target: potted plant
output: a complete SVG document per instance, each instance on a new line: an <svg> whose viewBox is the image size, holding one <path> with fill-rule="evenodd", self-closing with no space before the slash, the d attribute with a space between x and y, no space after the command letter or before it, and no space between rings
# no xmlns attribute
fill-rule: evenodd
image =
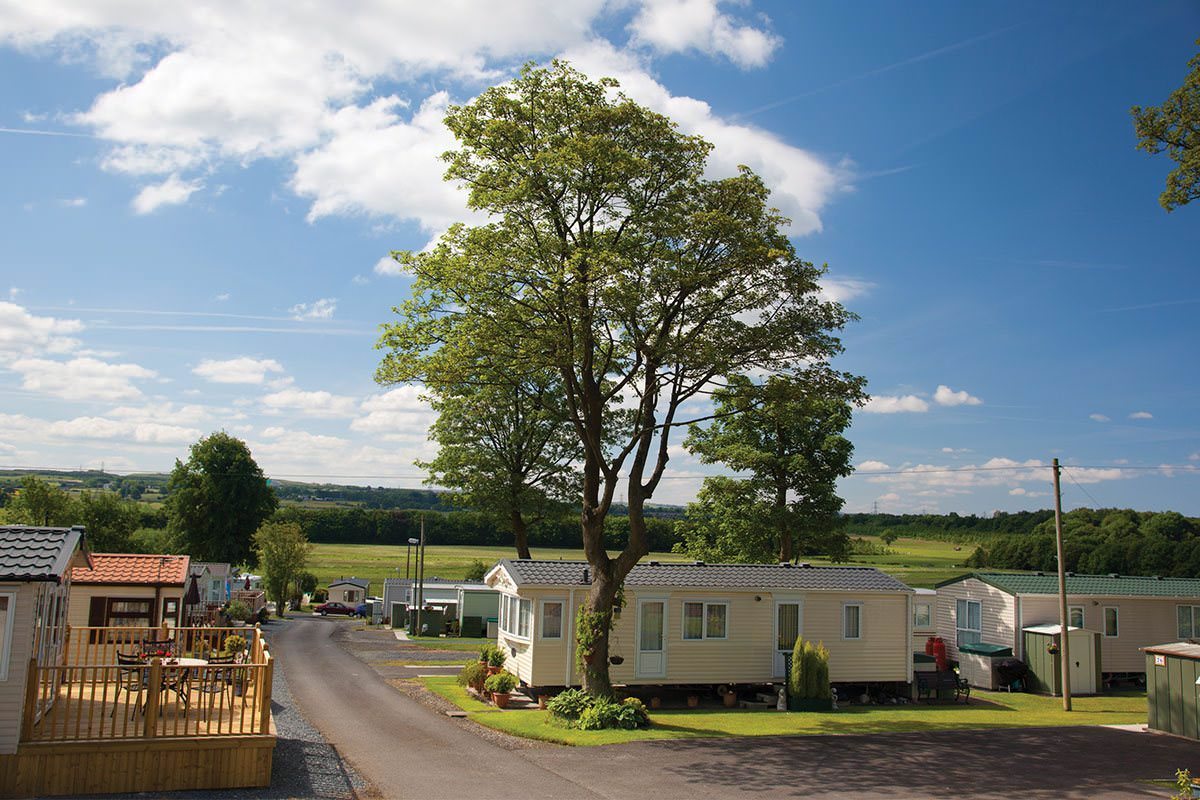
<svg viewBox="0 0 1200 800"><path fill-rule="evenodd" d="M723 703L726 708L736 708L738 700L738 692L731 686L721 686L718 691L722 697Z"/></svg>
<svg viewBox="0 0 1200 800"><path fill-rule="evenodd" d="M485 689L491 693L492 700L498 708L507 708L511 694L519 682L516 676L508 672L501 671L488 677L485 682Z"/></svg>
<svg viewBox="0 0 1200 800"><path fill-rule="evenodd" d="M490 654L497 649L495 645L489 642L482 645L480 649L479 662L486 667L489 663Z"/></svg>
<svg viewBox="0 0 1200 800"><path fill-rule="evenodd" d="M829 651L821 644L815 645L798 637L793 651L791 668L788 677L788 711L832 711L832 704L828 667Z"/></svg>
<svg viewBox="0 0 1200 800"><path fill-rule="evenodd" d="M488 665L487 667L489 675L494 675L500 673L507 659L507 655L502 648L493 648L488 655Z"/></svg>
<svg viewBox="0 0 1200 800"><path fill-rule="evenodd" d="M468 687L478 693L482 694L484 688L484 684L488 675L486 665L475 661L466 663L457 678L458 685Z"/></svg>

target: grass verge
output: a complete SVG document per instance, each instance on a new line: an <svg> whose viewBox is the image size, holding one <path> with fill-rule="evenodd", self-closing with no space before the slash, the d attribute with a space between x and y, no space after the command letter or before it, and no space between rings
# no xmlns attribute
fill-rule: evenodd
<svg viewBox="0 0 1200 800"><path fill-rule="evenodd" d="M480 638L424 637L411 637L401 644L416 646L428 650L463 652L469 652L478 654L483 644L488 643L495 644L495 640Z"/></svg>
<svg viewBox="0 0 1200 800"><path fill-rule="evenodd" d="M844 735L952 730L1051 727L1143 723L1146 717L1145 695L1141 691L1074 699L1074 712L1062 712L1061 698L973 690L971 705L947 703L894 706L851 706L832 713L731 710L722 709L664 710L652 712L652 727L645 730L579 731L563 727L552 720L547 711L525 710L500 713L471 713L469 717L479 723L516 736L575 746L604 745L657 739L786 735ZM434 688L433 683L452 686L474 705L459 705L468 712L494 711L472 698L449 678L426 678L426 685L457 705L460 701Z"/></svg>
<svg viewBox="0 0 1200 800"><path fill-rule="evenodd" d="M458 685L455 677L432 677L418 679L426 688L457 706L464 711L472 712L470 717L480 716L485 718L500 710L493 706L478 700L468 693L466 689Z"/></svg>

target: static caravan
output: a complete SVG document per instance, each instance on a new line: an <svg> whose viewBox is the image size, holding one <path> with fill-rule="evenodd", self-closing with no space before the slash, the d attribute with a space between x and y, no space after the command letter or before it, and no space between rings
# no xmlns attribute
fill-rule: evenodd
<svg viewBox="0 0 1200 800"><path fill-rule="evenodd" d="M931 637L937 635L935 610L937 593L934 589L915 588L913 598L912 641L912 652L917 653L924 653L927 640Z"/></svg>
<svg viewBox="0 0 1200 800"><path fill-rule="evenodd" d="M672 564L649 561L636 565L624 582L625 604L614 624L610 647L611 680L620 685L661 685L768 684L784 680L785 658L799 636L824 643L830 652L830 678L833 683L911 682L912 590L887 574L869 567L815 567L804 564ZM573 654L573 622L591 587L586 561L501 560L485 577L486 584L500 592L500 629L497 642L509 655L507 667L530 687L578 686L580 678Z"/></svg>
<svg viewBox="0 0 1200 800"><path fill-rule="evenodd" d="M457 619L464 636L477 636L486 627L488 620L497 618L499 593L483 583L457 581L437 578L427 578L422 589L426 607L435 607L444 611L448 619ZM405 609L412 603L415 582L408 579L386 579L383 598L384 614L391 617L393 627L398 627L396 612L397 604L402 604ZM479 627L463 626L465 617L480 618Z"/></svg>
<svg viewBox="0 0 1200 800"><path fill-rule="evenodd" d="M369 580L352 577L350 578L342 578L335 581L331 581L328 587L328 600L354 606L364 602L367 597L369 589Z"/></svg>
<svg viewBox="0 0 1200 800"><path fill-rule="evenodd" d="M1069 626L1100 632L1102 671L1106 673L1144 673L1145 659L1141 649L1164 641L1200 637L1200 579L1107 575L1067 574L1066 584ZM1012 647L1015 657L1025 659L1023 630L1033 626L1059 623L1058 584L1057 573L1014 573L974 572L937 585L937 631L946 643L948 657L957 660L960 643L986 643Z"/></svg>
<svg viewBox="0 0 1200 800"><path fill-rule="evenodd" d="M72 628L120 627L153 628L165 623L172 627L184 624L184 597L189 571L189 556L172 555L123 554L92 553L90 565L76 566L71 573L71 597L69 622Z"/></svg>

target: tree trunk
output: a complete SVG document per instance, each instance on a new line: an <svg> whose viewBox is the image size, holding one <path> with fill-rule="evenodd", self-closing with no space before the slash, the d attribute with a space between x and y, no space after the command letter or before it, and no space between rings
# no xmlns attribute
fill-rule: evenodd
<svg viewBox="0 0 1200 800"><path fill-rule="evenodd" d="M510 521L514 537L514 541L519 559L531 559L532 557L529 549L527 527L524 518L519 510L514 509L510 513Z"/></svg>
<svg viewBox="0 0 1200 800"><path fill-rule="evenodd" d="M580 652L579 657L583 690L593 697L614 698L614 693L609 673L609 650L612 622L612 614L618 583L608 578L594 578L585 609L589 616L584 622L592 627L594 637L590 648L585 652Z"/></svg>

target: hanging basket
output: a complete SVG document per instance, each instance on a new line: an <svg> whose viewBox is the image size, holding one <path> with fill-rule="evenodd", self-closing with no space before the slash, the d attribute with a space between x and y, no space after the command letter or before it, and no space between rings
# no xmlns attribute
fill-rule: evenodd
<svg viewBox="0 0 1200 800"><path fill-rule="evenodd" d="M624 663L624 657L619 655L609 656L609 662L611 665L618 666Z"/></svg>

